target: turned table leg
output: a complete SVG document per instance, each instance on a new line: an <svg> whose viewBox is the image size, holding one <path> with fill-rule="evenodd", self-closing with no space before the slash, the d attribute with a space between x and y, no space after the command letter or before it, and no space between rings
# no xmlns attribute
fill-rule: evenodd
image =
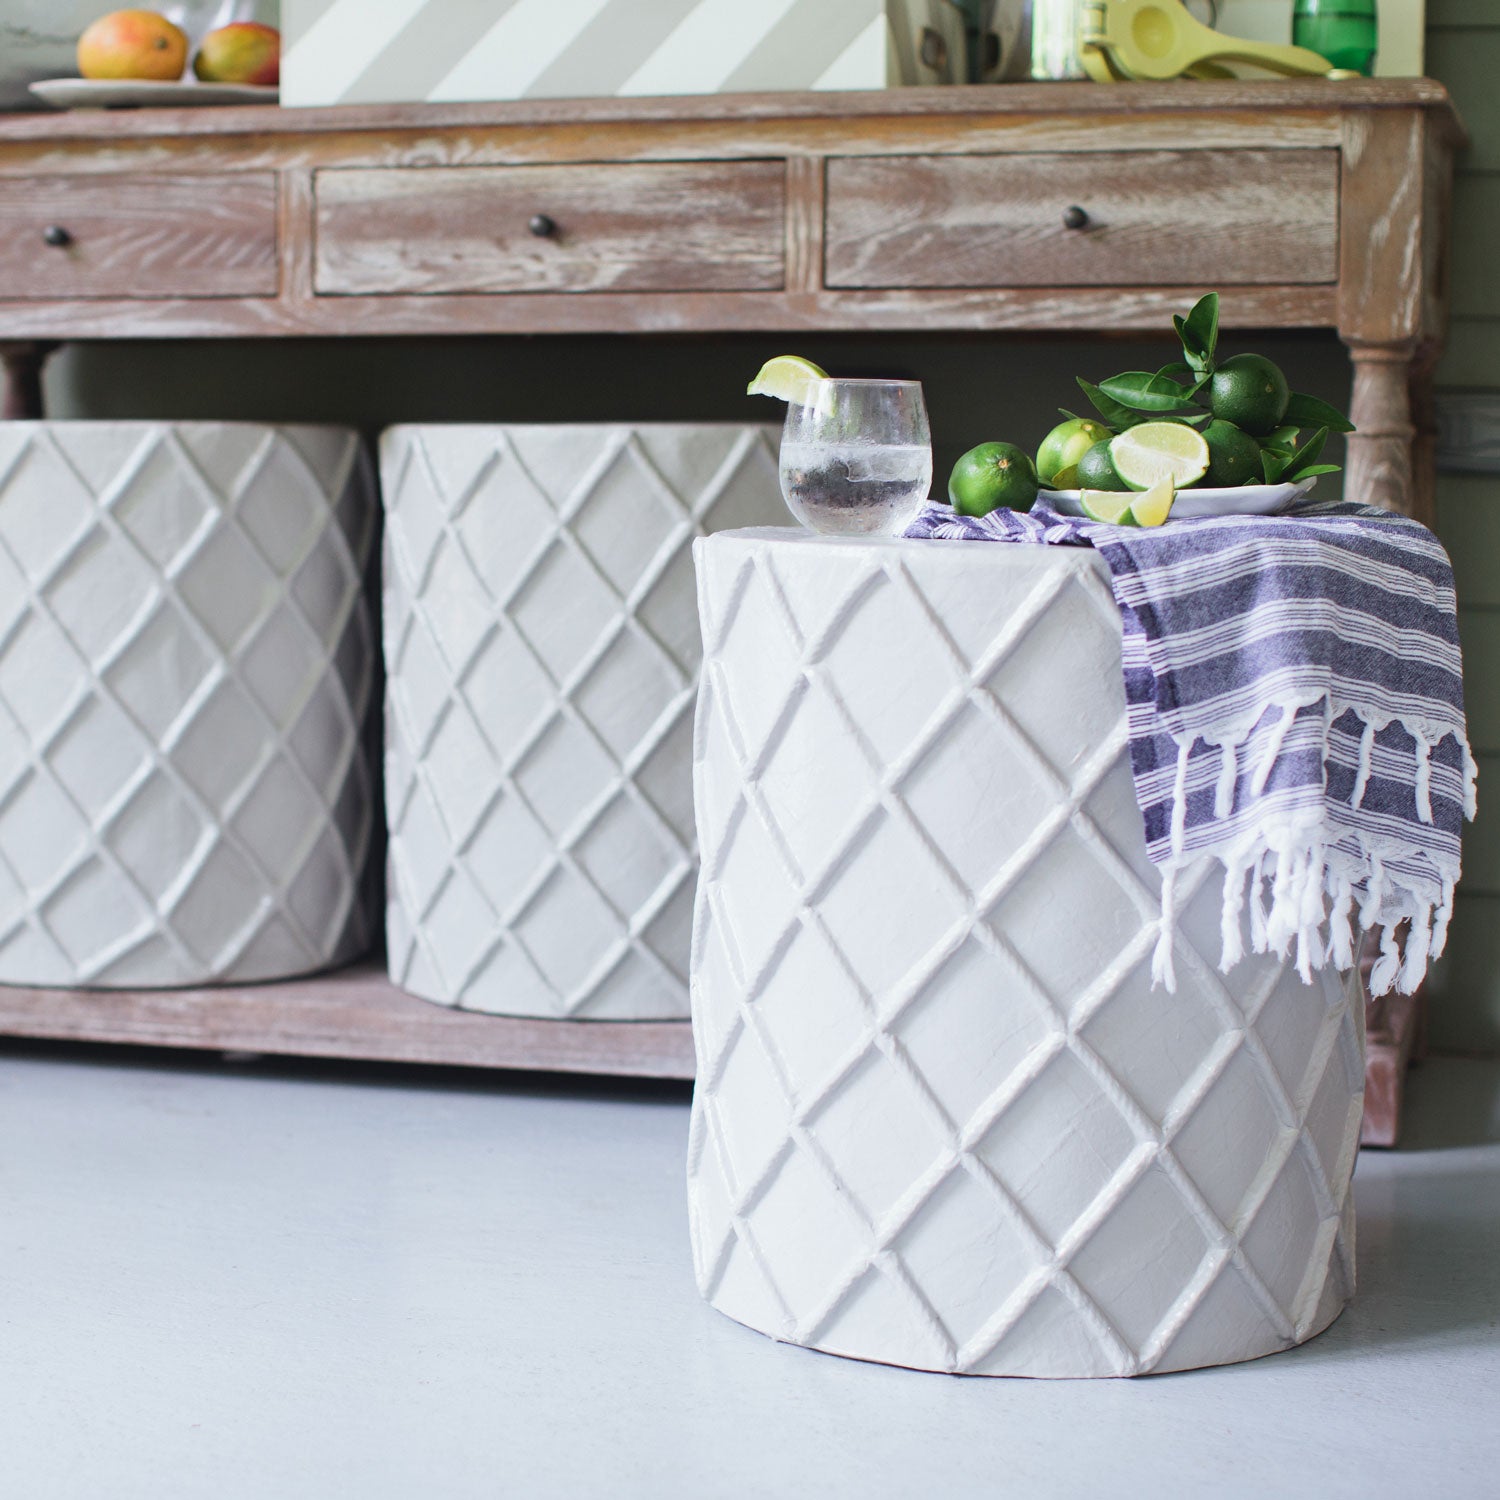
<svg viewBox="0 0 1500 1500"><path fill-rule="evenodd" d="M1416 517L1431 526L1435 518L1435 434L1430 385L1437 347L1412 343L1349 343L1354 372L1351 418L1357 430L1349 436L1345 497ZM1399 1135L1405 1076L1425 1023L1427 1000L1425 986L1412 995L1390 995L1366 1001L1367 1060L1365 1113L1361 1143L1372 1146L1395 1146ZM1366 979L1379 941L1373 933L1362 967Z"/></svg>
<svg viewBox="0 0 1500 1500"><path fill-rule="evenodd" d="M1345 497L1404 514L1413 514L1414 496L1413 445L1417 435L1412 417L1411 381L1416 348L1410 343L1363 343L1351 340L1348 345L1353 363L1353 386L1350 415L1356 431L1349 435Z"/></svg>
<svg viewBox="0 0 1500 1500"><path fill-rule="evenodd" d="M42 370L48 357L58 346L55 342L0 342L0 363L4 372L3 397L0 401L0 417L7 419L37 419L43 416Z"/></svg>

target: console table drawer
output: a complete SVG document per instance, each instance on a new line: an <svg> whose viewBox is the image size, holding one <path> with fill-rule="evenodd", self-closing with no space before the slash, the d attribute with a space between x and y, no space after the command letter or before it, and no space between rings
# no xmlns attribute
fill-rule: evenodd
<svg viewBox="0 0 1500 1500"><path fill-rule="evenodd" d="M132 174L0 177L0 299L143 298L274 296L278 287L275 174L268 172L182 175Z"/></svg>
<svg viewBox="0 0 1500 1500"><path fill-rule="evenodd" d="M785 168L782 162L726 162L325 170L316 175L316 291L321 294L405 294L778 289L783 285Z"/></svg>
<svg viewBox="0 0 1500 1500"><path fill-rule="evenodd" d="M826 283L832 287L970 287L1294 284L1334 282L1338 271L1338 153L1332 150L1282 150L1098 152L969 157L948 156L837 158L827 164Z"/></svg>

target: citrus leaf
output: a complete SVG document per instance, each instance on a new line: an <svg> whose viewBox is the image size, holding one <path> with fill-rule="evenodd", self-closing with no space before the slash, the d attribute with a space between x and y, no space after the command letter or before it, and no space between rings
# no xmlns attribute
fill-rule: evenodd
<svg viewBox="0 0 1500 1500"><path fill-rule="evenodd" d="M1134 425L1148 418L1114 400L1097 387L1080 377L1076 377L1077 382L1098 412L1111 427L1119 429Z"/></svg>
<svg viewBox="0 0 1500 1500"><path fill-rule="evenodd" d="M1333 464L1315 464L1298 470L1286 478L1291 482L1298 482L1325 474L1340 472L1341 466Z"/></svg>
<svg viewBox="0 0 1500 1500"><path fill-rule="evenodd" d="M1354 426L1342 413L1332 406L1313 397L1295 393L1290 398L1284 420L1306 426L1323 426L1335 432L1351 432L1355 430Z"/></svg>
<svg viewBox="0 0 1500 1500"><path fill-rule="evenodd" d="M1197 344L1195 335L1188 327L1185 319L1179 315L1173 314L1172 321L1175 329L1183 346L1185 355L1197 355L1201 356L1206 352Z"/></svg>
<svg viewBox="0 0 1500 1500"><path fill-rule="evenodd" d="M1328 428L1324 426L1318 428L1296 452L1291 462L1299 469L1316 462L1320 455L1328 437Z"/></svg>
<svg viewBox="0 0 1500 1500"><path fill-rule="evenodd" d="M1295 453L1297 437L1301 429L1295 426L1284 425L1261 439L1262 445L1289 457Z"/></svg>
<svg viewBox="0 0 1500 1500"><path fill-rule="evenodd" d="M1263 470L1267 484L1275 484L1280 482L1287 466L1287 460L1282 456L1269 449L1262 449L1261 458Z"/></svg>
<svg viewBox="0 0 1500 1500"><path fill-rule="evenodd" d="M1185 348L1191 347L1196 352L1201 353L1211 364L1217 347L1219 313L1219 298L1217 292L1210 292L1199 300L1188 314L1180 331Z"/></svg>
<svg viewBox="0 0 1500 1500"><path fill-rule="evenodd" d="M1183 361L1177 361L1161 367L1156 373L1159 377L1171 379L1181 376L1195 377L1196 373L1190 365Z"/></svg>
<svg viewBox="0 0 1500 1500"><path fill-rule="evenodd" d="M1106 379L1100 383L1102 391L1113 400L1136 410L1151 412L1172 412L1187 405L1188 394L1183 387L1171 379L1144 371L1132 371Z"/></svg>

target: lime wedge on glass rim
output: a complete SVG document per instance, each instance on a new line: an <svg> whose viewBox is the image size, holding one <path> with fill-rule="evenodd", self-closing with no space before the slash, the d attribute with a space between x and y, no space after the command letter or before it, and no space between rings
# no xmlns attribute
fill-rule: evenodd
<svg viewBox="0 0 1500 1500"><path fill-rule="evenodd" d="M797 356L783 355L767 361L747 388L747 394L768 396L793 404L805 406L815 404L819 386L828 378L826 372L812 362Z"/></svg>

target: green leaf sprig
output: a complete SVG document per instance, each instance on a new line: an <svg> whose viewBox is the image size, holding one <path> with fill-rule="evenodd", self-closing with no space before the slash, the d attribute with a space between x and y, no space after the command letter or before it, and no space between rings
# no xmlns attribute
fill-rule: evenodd
<svg viewBox="0 0 1500 1500"><path fill-rule="evenodd" d="M1181 344L1182 358L1154 371L1127 371L1093 384L1078 376L1077 383L1113 433L1154 419L1197 424L1208 421L1212 414L1204 394L1216 369L1219 334L1219 295L1211 292L1199 300L1185 317L1174 315L1173 324ZM1345 415L1327 403L1308 395L1292 393L1282 426L1261 440L1263 472L1267 483L1296 482L1339 470L1337 465L1316 462L1330 432L1348 433L1356 430ZM1310 429L1305 441L1298 441Z"/></svg>

